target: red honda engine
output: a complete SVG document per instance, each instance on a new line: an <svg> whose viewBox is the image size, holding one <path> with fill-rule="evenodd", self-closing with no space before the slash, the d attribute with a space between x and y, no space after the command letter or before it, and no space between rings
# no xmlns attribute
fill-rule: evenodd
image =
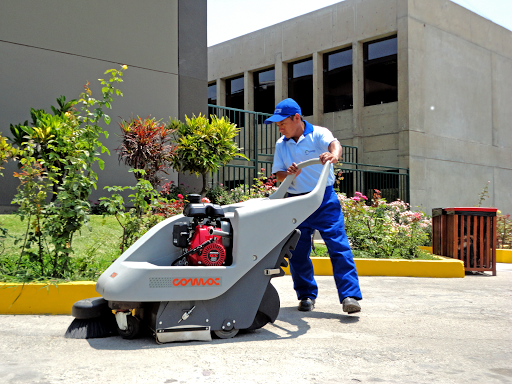
<svg viewBox="0 0 512 384"><path fill-rule="evenodd" d="M196 266L198 265L211 266L222 266L226 260L226 251L222 243L222 237L211 234L214 230L221 231L220 228L215 228L212 226L208 226L199 224L196 227L188 249L189 252L195 248L200 248L198 251L187 256L188 264ZM209 243L201 247L205 242Z"/></svg>
<svg viewBox="0 0 512 384"><path fill-rule="evenodd" d="M177 222L173 228L173 242L174 246L182 248L182 254L172 262L172 266L182 266L186 265L201 266L214 266L231 265L232 261L232 230L230 222L225 217L223 209L221 206L209 203L200 203L201 195L190 194L188 196L190 203L185 206L183 215L192 220L181 222Z"/></svg>

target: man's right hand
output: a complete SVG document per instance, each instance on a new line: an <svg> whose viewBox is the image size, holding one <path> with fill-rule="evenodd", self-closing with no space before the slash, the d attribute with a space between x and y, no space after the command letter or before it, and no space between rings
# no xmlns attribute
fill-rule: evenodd
<svg viewBox="0 0 512 384"><path fill-rule="evenodd" d="M277 179L281 182L289 175L295 175L296 178L301 172L301 169L298 168L296 163L295 162L285 171L280 171L276 173L276 175Z"/></svg>

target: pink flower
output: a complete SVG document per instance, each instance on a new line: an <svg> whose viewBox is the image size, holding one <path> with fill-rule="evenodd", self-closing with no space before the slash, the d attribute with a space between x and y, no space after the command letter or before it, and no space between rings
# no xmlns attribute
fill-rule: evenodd
<svg viewBox="0 0 512 384"><path fill-rule="evenodd" d="M178 197L179 199L183 199L183 195L182 194L178 194Z"/></svg>
<svg viewBox="0 0 512 384"><path fill-rule="evenodd" d="M207 197L203 197L205 198L202 198L201 202L206 203L210 203L210 201Z"/></svg>
<svg viewBox="0 0 512 384"><path fill-rule="evenodd" d="M360 201L360 197L359 196L356 196L352 197L353 202L354 201L358 201L359 202Z"/></svg>

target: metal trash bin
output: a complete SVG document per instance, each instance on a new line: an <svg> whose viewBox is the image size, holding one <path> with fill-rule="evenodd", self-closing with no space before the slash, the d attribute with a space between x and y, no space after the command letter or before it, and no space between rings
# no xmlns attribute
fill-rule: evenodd
<svg viewBox="0 0 512 384"><path fill-rule="evenodd" d="M496 276L496 222L497 208L463 207L457 207L455 208L436 208L432 209L433 224L433 253L439 255L450 257L464 261L465 270L475 272L492 271L493 275Z"/></svg>

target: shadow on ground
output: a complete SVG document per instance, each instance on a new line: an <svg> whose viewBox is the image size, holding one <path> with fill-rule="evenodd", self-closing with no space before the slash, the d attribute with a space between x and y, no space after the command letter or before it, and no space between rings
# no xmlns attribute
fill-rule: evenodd
<svg viewBox="0 0 512 384"><path fill-rule="evenodd" d="M240 331L234 338L228 339L213 339L211 343L217 344L224 344L241 343L253 341L285 340L299 337L307 333L311 327L307 319L317 319L338 320L342 324L351 324L359 322L359 316L322 312L318 311L304 312L299 312L295 306L291 307L282 307L275 323L270 323L260 329L252 331ZM140 337L133 340L126 340L118 336L94 339L86 339L92 348L100 350L135 350L157 348L169 348L178 347L183 344L192 345L199 345L211 342L197 341L176 342L163 344L157 344L149 329Z"/></svg>

